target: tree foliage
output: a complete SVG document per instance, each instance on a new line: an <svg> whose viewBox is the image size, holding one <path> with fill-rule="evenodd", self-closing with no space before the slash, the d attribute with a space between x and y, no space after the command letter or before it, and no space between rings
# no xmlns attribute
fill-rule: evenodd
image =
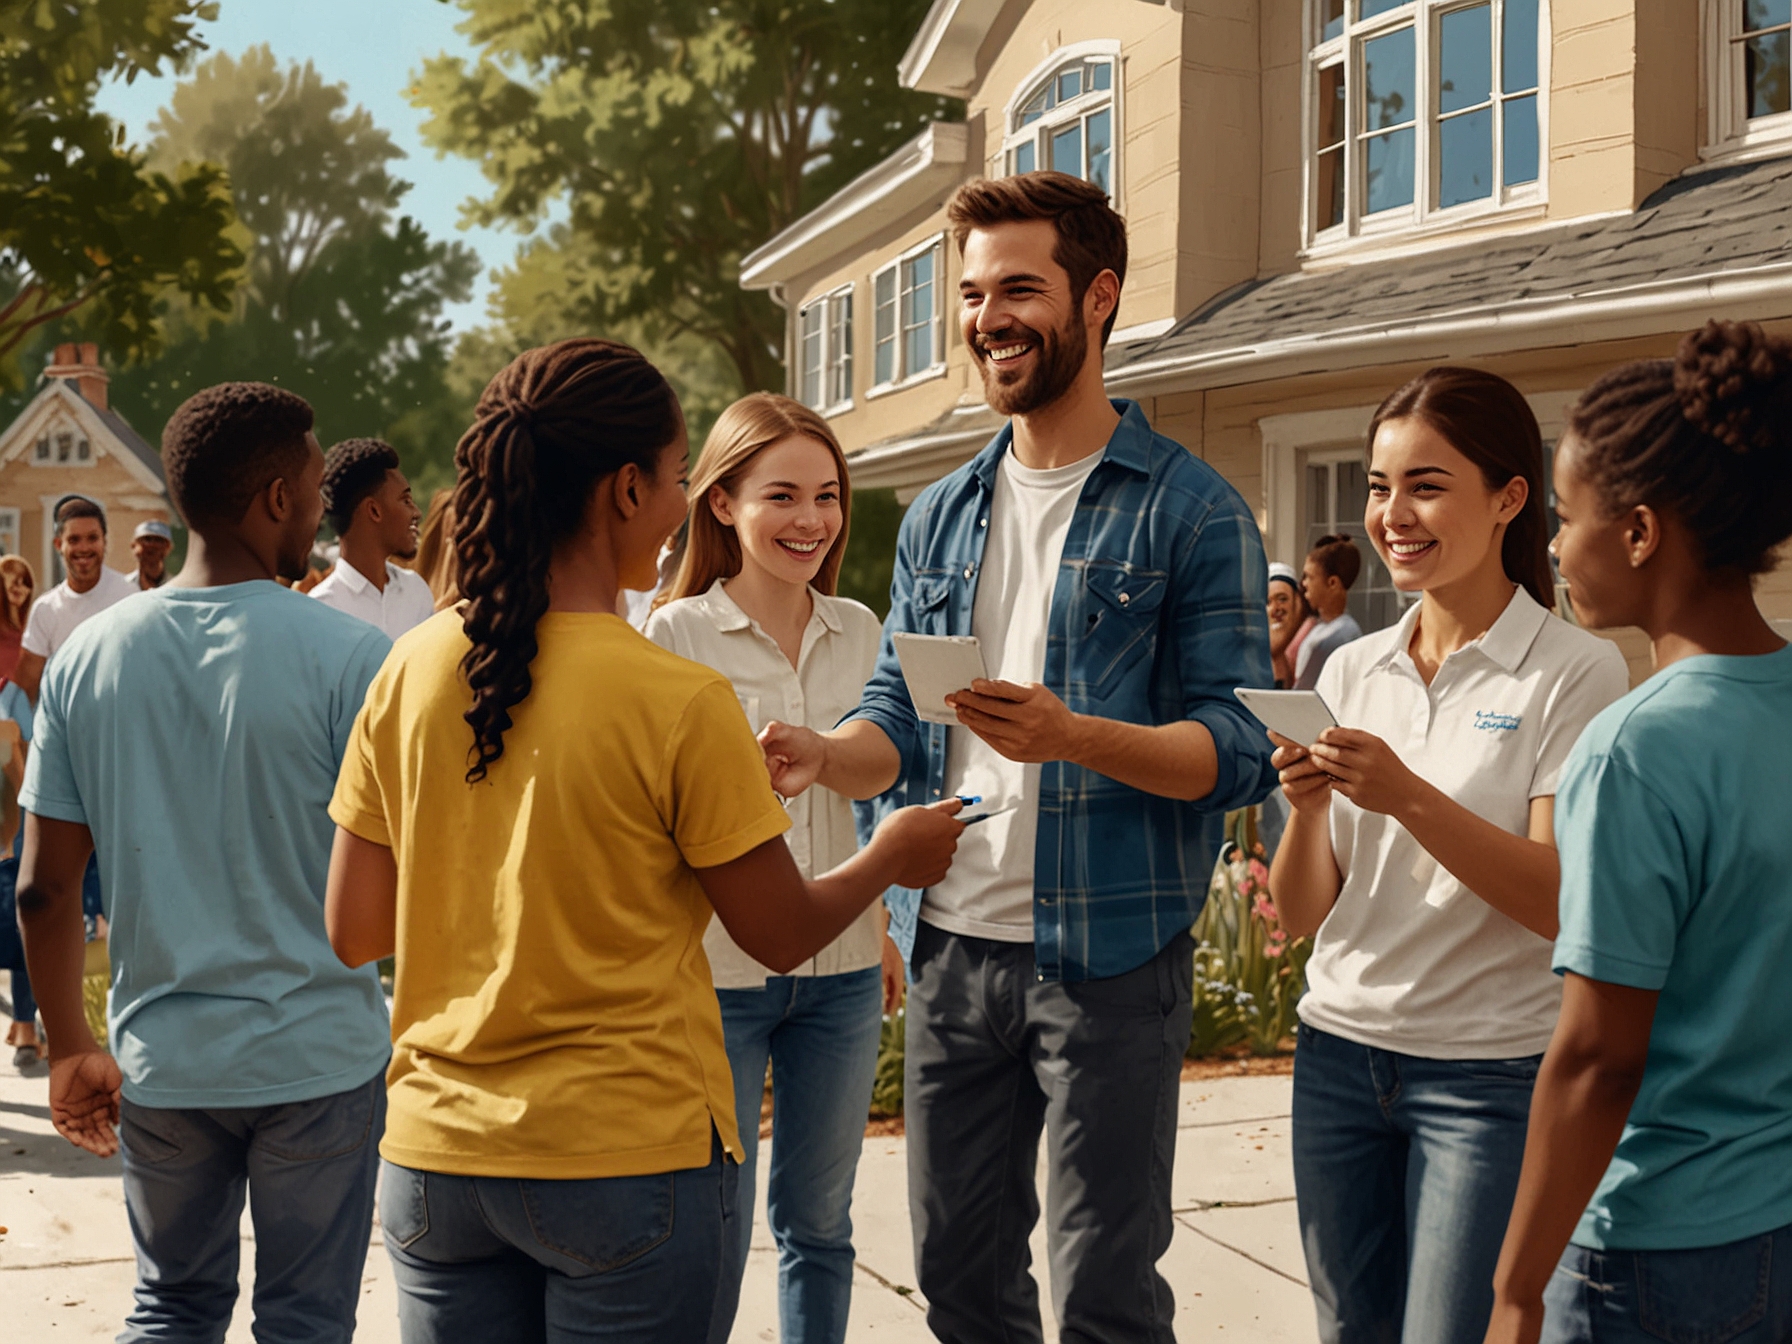
<svg viewBox="0 0 1792 1344"><path fill-rule="evenodd" d="M23 343L48 324L73 322L116 357L132 357L155 351L161 338L160 300L171 286L197 305L226 308L243 258L229 235L231 204L219 170L206 164L164 173L150 168L142 154L124 144L119 128L92 105L102 79L155 73L199 49L194 22L215 15L215 4L192 0L0 0L0 382L16 382L15 359Z"/></svg>
<svg viewBox="0 0 1792 1344"><path fill-rule="evenodd" d="M376 434L393 441L414 473L444 475L464 410L445 382L452 347L442 308L469 296L478 258L462 243L432 240L416 220L396 214L409 187L389 170L402 153L341 85L327 84L310 64L283 67L265 46L236 59L220 54L196 68L151 127L150 160L168 166L203 158L228 171L248 275L228 320L196 310L182 314L161 357L114 379L113 398L139 425L159 426L190 393L218 381L252 379L288 385L312 402L322 441Z"/></svg>
<svg viewBox="0 0 1792 1344"><path fill-rule="evenodd" d="M647 323L669 340L692 336L724 352L743 390L780 386L783 320L768 296L741 290L737 270L744 255L935 120L963 115L958 103L898 88L895 67L928 5L925 0L509 0L453 0L468 15L461 28L480 54L471 62L444 56L427 63L413 98L433 113L423 132L436 147L479 160L494 191L470 208L476 219L533 228L552 218L552 227L525 251L518 269L543 266L565 277L569 305L588 329L609 330L628 322Z"/></svg>

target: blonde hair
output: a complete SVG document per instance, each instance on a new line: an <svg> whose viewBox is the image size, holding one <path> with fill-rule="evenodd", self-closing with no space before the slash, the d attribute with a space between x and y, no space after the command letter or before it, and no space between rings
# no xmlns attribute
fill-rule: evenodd
<svg viewBox="0 0 1792 1344"><path fill-rule="evenodd" d="M0 556L0 611L4 612L3 620L14 628L22 631L26 628L29 612L36 595L36 577L28 561L17 555ZM14 611L10 596L5 593L5 578L21 571L32 591L20 610Z"/></svg>
<svg viewBox="0 0 1792 1344"><path fill-rule="evenodd" d="M708 500L712 486L733 497L753 459L763 450L787 438L800 437L817 441L833 454L838 470L842 525L811 584L820 593L834 595L848 537L851 500L849 469L837 439L821 415L789 397L758 391L736 401L723 412L708 435L689 480L689 519L683 555L674 577L656 600L654 606L707 591L716 580L736 576L743 566L740 545L735 529L720 522Z"/></svg>
<svg viewBox="0 0 1792 1344"><path fill-rule="evenodd" d="M435 491L428 503L425 519L420 532L418 553L413 563L414 570L424 578L431 590L436 610L440 611L460 600L452 539L454 534L452 488L444 487Z"/></svg>

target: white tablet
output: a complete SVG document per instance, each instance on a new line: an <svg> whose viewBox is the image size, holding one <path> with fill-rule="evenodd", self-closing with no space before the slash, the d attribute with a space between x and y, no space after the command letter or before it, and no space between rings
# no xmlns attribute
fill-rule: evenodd
<svg viewBox="0 0 1792 1344"><path fill-rule="evenodd" d="M899 631L892 634L892 641L913 703L919 718L927 722L951 725L959 723L955 713L945 702L945 697L968 688L973 680L987 677L979 643L975 636L933 636Z"/></svg>
<svg viewBox="0 0 1792 1344"><path fill-rule="evenodd" d="M1337 726L1337 720L1318 693L1312 690L1269 690L1241 687L1233 691L1237 699L1267 728L1308 748L1326 729Z"/></svg>

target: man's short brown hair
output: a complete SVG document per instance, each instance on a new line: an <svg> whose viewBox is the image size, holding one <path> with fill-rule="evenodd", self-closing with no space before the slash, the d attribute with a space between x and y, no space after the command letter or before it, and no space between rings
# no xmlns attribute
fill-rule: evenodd
<svg viewBox="0 0 1792 1344"><path fill-rule="evenodd" d="M1123 285L1127 263L1126 221L1109 206L1107 193L1099 187L1065 173L1037 171L999 179L977 179L959 186L947 204L947 217L961 255L970 231L1004 223L1049 220L1058 234L1052 257L1068 274L1073 304L1080 305L1096 275L1110 269ZM1102 345L1107 343L1117 315L1117 307L1103 326Z"/></svg>

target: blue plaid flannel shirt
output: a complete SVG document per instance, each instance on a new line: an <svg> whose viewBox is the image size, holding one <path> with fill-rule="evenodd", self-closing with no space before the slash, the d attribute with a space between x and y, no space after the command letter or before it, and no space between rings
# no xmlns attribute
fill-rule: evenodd
<svg viewBox="0 0 1792 1344"><path fill-rule="evenodd" d="M1266 562L1256 521L1237 492L1212 468L1152 428L1135 402L1113 402L1122 419L1079 499L1066 539L1052 600L1043 682L1075 712L1148 725L1192 719L1208 727L1218 750L1218 780L1211 794L1193 804L1150 794L1066 761L1043 765L1035 862L1034 924L1036 965L1041 980L1079 981L1119 975L1148 961L1199 916L1223 833L1225 812L1261 800L1276 782L1264 729L1233 697L1233 687L1272 685L1266 613ZM1013 434L1008 425L972 461L922 492L902 523L882 648L860 705L847 719L875 722L899 749L902 773L892 790L859 809L862 832L895 807L936 801L943 791L948 729L917 719L893 649L891 632L969 635L996 474ZM921 892L894 887L887 895L892 936L910 959Z"/></svg>

